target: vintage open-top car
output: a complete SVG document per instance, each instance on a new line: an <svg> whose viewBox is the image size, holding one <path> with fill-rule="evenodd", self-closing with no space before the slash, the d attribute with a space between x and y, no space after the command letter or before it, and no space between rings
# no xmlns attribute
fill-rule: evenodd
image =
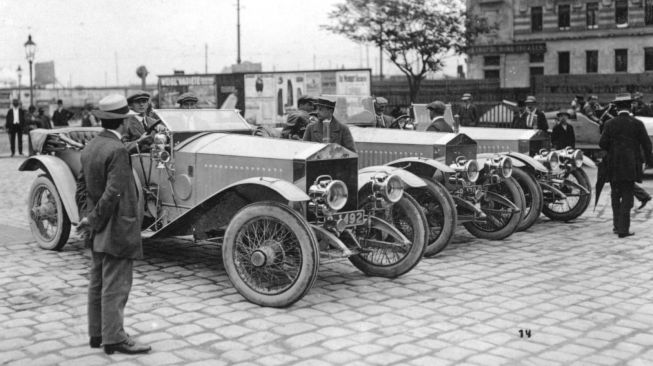
<svg viewBox="0 0 653 366"><path fill-rule="evenodd" d="M368 275L395 277L410 271L423 255L428 234L425 216L414 199L404 193L404 183L396 173L375 171L359 176L357 155L338 145L252 137L253 130L235 110L157 110L160 121L153 129L153 144L131 158L133 170L140 188L144 215L143 236L151 238L191 235L196 239L221 241L223 262L228 276L240 294L253 303L276 307L288 306L302 298L315 281L320 261L347 257L358 268ZM75 200L75 182L80 170L80 149L99 132L100 128L65 128L56 130L34 130L31 137L37 154L27 159L18 169L43 171L31 188L28 211L31 230L39 245L47 249L61 249L67 241L71 224L79 223L80 217Z"/></svg>
<svg viewBox="0 0 653 366"><path fill-rule="evenodd" d="M432 192L429 196L409 191L423 206L432 231L426 253L433 255L442 250L452 238L453 231L445 230L448 226L443 224L455 220L463 224L468 231L477 237L489 239L502 239L512 234L520 223L523 194L518 184L510 178L512 168L510 158L492 157L477 160L477 143L465 135L433 132L426 133L405 130L374 128L376 121L372 97L334 96L336 100L335 117L349 125L355 142L361 167L376 164L385 164L407 170L427 181ZM442 192L448 192L451 199L432 200L437 191L439 196L444 196Z"/></svg>

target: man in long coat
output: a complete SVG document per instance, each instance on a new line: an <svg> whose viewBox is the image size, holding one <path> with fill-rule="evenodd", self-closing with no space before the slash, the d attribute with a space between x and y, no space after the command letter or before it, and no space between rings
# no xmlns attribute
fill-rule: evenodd
<svg viewBox="0 0 653 366"><path fill-rule="evenodd" d="M652 145L645 128L641 121L631 116L629 112L631 101L630 97L618 97L614 102L618 110L618 116L606 122L603 132L599 141L599 146L607 152L607 158L606 180L610 182L614 230L621 239L635 234L630 231L630 211L633 205L633 193L635 182L641 182L643 176L642 165L645 160L650 162L652 151Z"/></svg>
<svg viewBox="0 0 653 366"><path fill-rule="evenodd" d="M131 167L129 154L121 141L121 135L125 130L124 122L129 110L124 96L114 94L103 98L99 103L100 110L96 112L96 116L101 119L104 130L85 147L81 155L82 172L78 184L77 194L85 192L84 207L81 213L82 218L77 229L85 237L90 237L92 259L88 297L88 323L91 348L99 348L102 343L106 354L117 352L131 354L149 352L150 347L137 344L128 336L123 327L124 310L132 284L133 260L142 257L141 226L143 205L139 203L139 195Z"/></svg>

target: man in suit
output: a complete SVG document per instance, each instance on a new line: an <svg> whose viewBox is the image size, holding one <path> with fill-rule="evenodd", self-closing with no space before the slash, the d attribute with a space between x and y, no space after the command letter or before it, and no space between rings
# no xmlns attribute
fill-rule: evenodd
<svg viewBox="0 0 653 366"><path fill-rule="evenodd" d="M567 147L575 148L575 133L573 127L567 121L573 111L569 110L561 109L557 114L558 120L558 124L552 129L551 138L551 142L555 149L563 149Z"/></svg>
<svg viewBox="0 0 653 366"><path fill-rule="evenodd" d="M52 118L52 122L55 127L59 127L68 126L68 121L72 118L74 114L67 109L63 108L63 104L62 100L58 100L57 103L58 107L53 114Z"/></svg>
<svg viewBox="0 0 653 366"><path fill-rule="evenodd" d="M308 96L303 96L298 99L297 106L298 104L298 110L290 112L287 117L286 122L281 132L281 137L287 139L302 140L307 126L311 123L319 121L315 113L315 108L314 104L315 98Z"/></svg>
<svg viewBox="0 0 653 366"><path fill-rule="evenodd" d="M6 122L5 127L9 137L10 143L11 156L15 156L16 139L18 142L18 151L20 155L23 155L22 148L22 141L23 129L26 124L26 119L25 110L21 108L18 99L12 99L12 108L9 109L6 116Z"/></svg>
<svg viewBox="0 0 653 366"><path fill-rule="evenodd" d="M472 102L472 97L470 93L464 93L461 99L464 104L460 109L459 113L460 119L460 124L463 126L473 126L471 127L477 126L478 122L478 114L476 106Z"/></svg>
<svg viewBox="0 0 653 366"><path fill-rule="evenodd" d="M129 95L127 99L131 112L125 122L126 130L123 136L123 140L129 153L132 154L141 151L146 150L152 142L152 136L146 132L156 121L145 114L149 105L150 98L150 94L144 91L140 90Z"/></svg>
<svg viewBox="0 0 653 366"><path fill-rule="evenodd" d="M125 97L114 93L104 98L99 103L99 111L95 112L104 129L97 137L90 141L81 153L81 171L77 189L78 195L85 192L85 198L78 197L78 202L82 202L81 219L77 229L91 244L92 261L89 275L90 279L88 298L88 323L91 348L98 348L103 344L105 353L110 354L116 352L130 354L150 352L151 347L136 344L127 334L123 327L124 310L132 285L133 259L142 258L141 227L142 209L127 150L121 141L122 133L126 131L124 123L129 111Z"/></svg>
<svg viewBox="0 0 653 366"><path fill-rule="evenodd" d="M317 110L317 121L310 123L307 127L303 137L304 141L320 142L327 143L336 143L352 151L356 152L354 141L348 126L336 120L333 114L336 104L335 100L325 97L319 97L314 103Z"/></svg>
<svg viewBox="0 0 653 366"><path fill-rule="evenodd" d="M445 111L446 107L444 103L440 101L435 101L428 104L426 108L429 110L429 115L431 119L431 124L427 127L426 131L445 132L454 133L453 128L445 121L444 116Z"/></svg>
<svg viewBox="0 0 653 366"><path fill-rule="evenodd" d="M635 234L630 231L630 211L633 205L634 186L636 182L642 182L643 172L642 167L644 160L651 162L652 146L643 123L629 114L632 98L628 95L618 95L614 102L618 111L616 117L606 122L603 132L599 141L599 146L607 152L606 158L607 160L606 179L611 185L611 199L612 203L614 231L621 239Z"/></svg>
<svg viewBox="0 0 653 366"><path fill-rule="evenodd" d="M374 100L375 118L376 122L375 127L380 128L389 128L392 124L394 120L392 117L385 114L385 110L387 106L388 102L386 98L380 97L376 97Z"/></svg>
<svg viewBox="0 0 653 366"><path fill-rule="evenodd" d="M528 114L526 116L526 129L539 129L545 132L549 131L548 130L548 124L544 113L537 108L537 102L535 96L528 96L525 102Z"/></svg>
<svg viewBox="0 0 653 366"><path fill-rule="evenodd" d="M526 129L526 119L528 115L528 111L526 110L526 106L524 100L519 100L517 103L517 110L513 112L513 119L511 127L517 129Z"/></svg>

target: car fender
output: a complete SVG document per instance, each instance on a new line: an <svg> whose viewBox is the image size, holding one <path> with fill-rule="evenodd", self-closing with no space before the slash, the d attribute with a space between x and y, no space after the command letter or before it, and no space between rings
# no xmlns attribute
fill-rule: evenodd
<svg viewBox="0 0 653 366"><path fill-rule="evenodd" d="M216 227L226 226L234 215L243 207L254 202L265 201L276 201L286 203L295 203L307 201L311 199L303 190L291 183L281 179L268 177L254 177L235 182L211 195L194 207L168 223L151 236L155 238L168 236L194 234L198 238L202 239L205 232Z"/></svg>
<svg viewBox="0 0 653 366"><path fill-rule="evenodd" d="M525 165L530 167L536 170L545 173L549 171L544 165L533 158L525 154L517 152L510 152L506 154L512 158L513 158L513 162L516 160L523 162Z"/></svg>
<svg viewBox="0 0 653 366"><path fill-rule="evenodd" d="M414 174L420 177L432 178L438 171L445 173L453 173L456 171L444 163L431 158L408 157L392 161L384 165L386 165L401 168Z"/></svg>
<svg viewBox="0 0 653 366"><path fill-rule="evenodd" d="M426 187L426 184L422 178L404 169L385 165L381 165L379 166L371 166L363 168L358 171L358 188L360 193L362 188L370 182L371 177L378 173L385 173L389 175L396 175L401 179L405 186L415 188Z"/></svg>
<svg viewBox="0 0 653 366"><path fill-rule="evenodd" d="M76 180L71 170L64 161L54 156L48 155L35 155L25 160L18 169L20 171L35 171L41 169L51 177L55 186L59 193L61 200L71 222L76 225L79 221L79 214L75 198L76 188Z"/></svg>

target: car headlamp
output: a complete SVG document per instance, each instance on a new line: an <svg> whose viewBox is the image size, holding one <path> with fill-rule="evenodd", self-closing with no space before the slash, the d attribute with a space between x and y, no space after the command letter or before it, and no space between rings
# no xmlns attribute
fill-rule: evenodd
<svg viewBox="0 0 653 366"><path fill-rule="evenodd" d="M380 174L372 177L373 183L372 188L375 193L380 193L385 200L391 203L396 203L402 198L404 190L403 182L399 176L393 174L393 175Z"/></svg>
<svg viewBox="0 0 653 366"><path fill-rule="evenodd" d="M474 159L470 159L472 160L467 161L464 166L465 167L465 171L467 178L470 182L474 183L478 180L479 176L479 169L478 162Z"/></svg>
<svg viewBox="0 0 653 366"><path fill-rule="evenodd" d="M575 167L580 168L581 168L584 162L583 161L584 156L581 150L569 147L559 152L560 156L560 159L564 161L571 160L575 166Z"/></svg>
<svg viewBox="0 0 653 366"><path fill-rule="evenodd" d="M512 161L509 157L505 156L495 155L492 159L487 162L493 170L501 177L505 179L510 178L512 174Z"/></svg>
<svg viewBox="0 0 653 366"><path fill-rule="evenodd" d="M348 199L348 189L344 182L340 180L334 180L329 176L326 175L317 177L313 185L310 186L309 191L309 195L314 203L327 205L326 206L329 210L338 211L344 207Z"/></svg>
<svg viewBox="0 0 653 366"><path fill-rule="evenodd" d="M550 165L551 170L556 170L559 168L560 164L560 159L559 154L555 151L551 151L548 155L547 160L549 167Z"/></svg>

